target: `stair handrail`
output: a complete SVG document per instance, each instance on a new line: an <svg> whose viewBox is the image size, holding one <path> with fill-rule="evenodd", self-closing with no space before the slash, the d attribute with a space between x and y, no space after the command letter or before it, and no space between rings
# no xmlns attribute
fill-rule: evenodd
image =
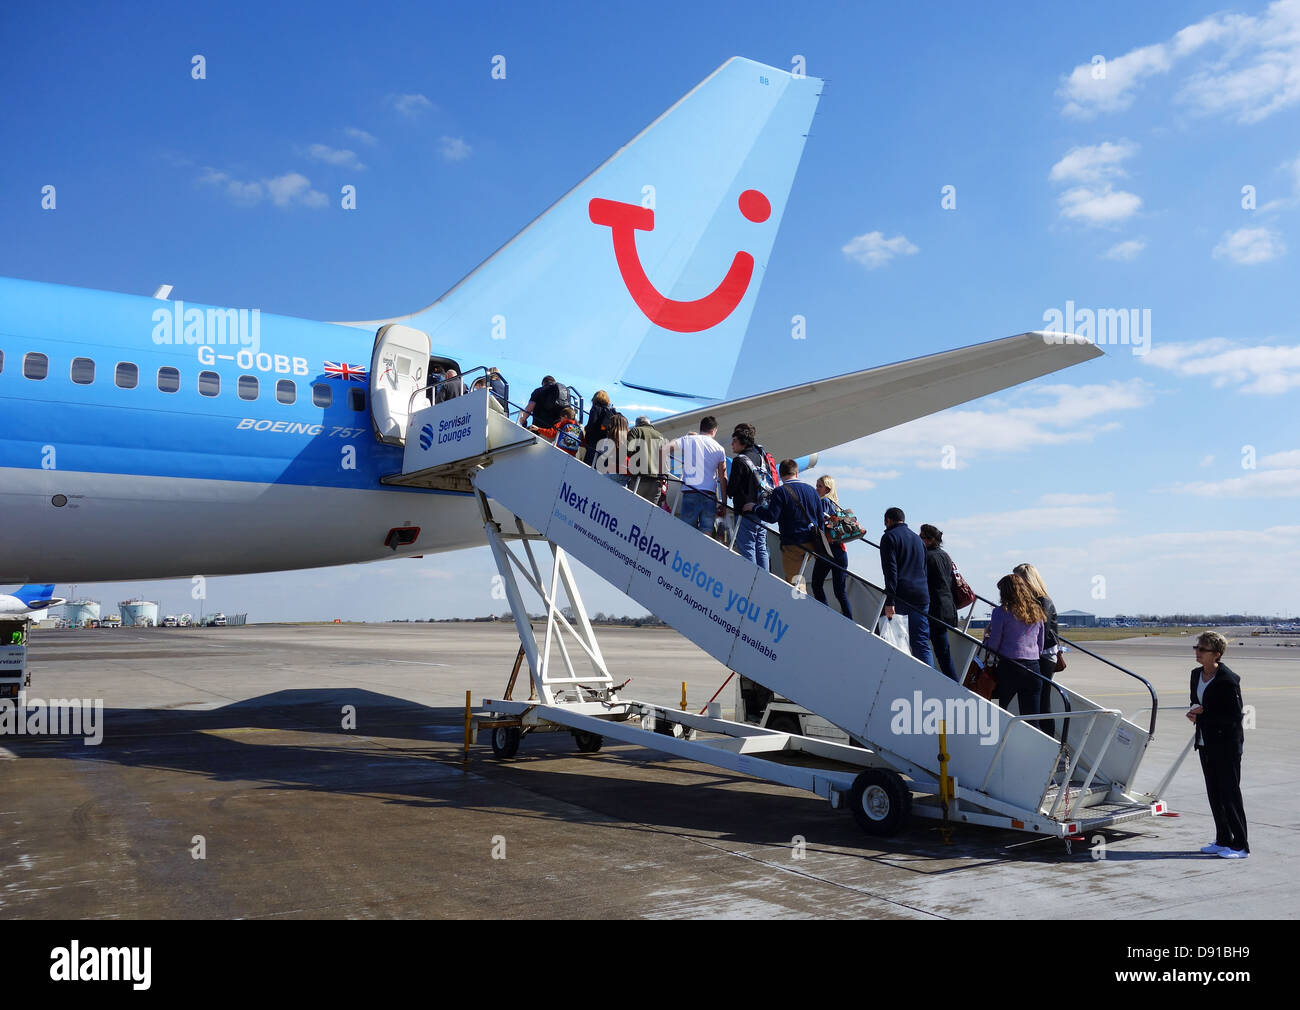
<svg viewBox="0 0 1300 1010"><path fill-rule="evenodd" d="M429 393L436 390L446 379L427 383L414 391L408 399L407 411L409 416L416 411L415 402L420 395L432 400ZM489 386L488 394L500 404L504 400L503 408L506 416L518 423L518 419L525 406L497 395ZM488 378L492 366L476 366L460 374L456 377L464 382L467 377L479 372L485 373L478 378ZM472 380L464 385L463 391L451 400L472 391ZM437 405L429 402L426 406Z"/></svg>
<svg viewBox="0 0 1300 1010"><path fill-rule="evenodd" d="M983 652L986 658L994 655L1000 660L1016 663L1038 680L1050 686L1060 696L1065 713L1069 713L1072 709L1068 695L1062 687L1036 670L1031 669L1019 660L1001 653L962 630L940 619L927 615L928 619L955 633L962 639L975 645L977 652ZM825 562L844 573L846 577L874 591L888 595L886 589L877 586L846 567L838 565L833 559L799 545L806 555ZM714 495L715 505L719 505L731 515L748 519L763 526L766 531L774 532L770 526L748 513L739 512L732 506L717 499L716 489ZM681 484L684 493L705 494L686 485L683 479L673 474L638 475L653 480L662 479ZM1057 713L1040 713L1035 715L1024 717L1025 721L1053 721ZM1065 752L1068 733L1062 731L1061 751ZM871 544L878 549L879 544ZM864 627L870 633L876 633ZM956 683L963 683L960 678Z"/></svg>
<svg viewBox="0 0 1300 1010"><path fill-rule="evenodd" d="M1139 674L1080 645L1061 634L1058 627L1056 637L1059 642L1063 642L1073 648L1141 682L1146 688L1152 699L1151 716L1148 731L1148 742L1154 739L1158 704L1158 698L1154 688L1150 682ZM975 592L976 600L969 605L971 616L977 603L982 602L994 608L1001 605ZM878 544L863 536L862 541L878 548ZM1145 710L1138 708L1137 712Z"/></svg>
<svg viewBox="0 0 1300 1010"><path fill-rule="evenodd" d="M1148 732L1148 743L1154 739L1158 709L1158 696L1152 684L1143 676L1115 662L1100 655L1065 637L1058 629L1056 635L1057 640L1139 681L1147 689L1152 701ZM999 605L976 592L976 602L983 602L994 607ZM1137 709L1135 713L1143 711L1145 709ZM972 611L976 604L971 603Z"/></svg>

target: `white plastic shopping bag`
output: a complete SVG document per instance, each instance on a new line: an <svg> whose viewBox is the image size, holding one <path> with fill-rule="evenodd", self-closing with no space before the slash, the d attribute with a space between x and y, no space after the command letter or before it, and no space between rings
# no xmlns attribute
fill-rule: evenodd
<svg viewBox="0 0 1300 1010"><path fill-rule="evenodd" d="M876 633L895 648L910 654L910 646L908 626L908 618L904 615L895 614L892 618L881 615Z"/></svg>

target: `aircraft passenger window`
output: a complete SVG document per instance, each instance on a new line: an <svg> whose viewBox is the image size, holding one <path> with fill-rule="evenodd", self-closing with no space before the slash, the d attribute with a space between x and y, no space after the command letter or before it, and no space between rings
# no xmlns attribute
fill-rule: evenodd
<svg viewBox="0 0 1300 1010"><path fill-rule="evenodd" d="M242 375L238 378L237 389L239 398L246 400L255 400L258 398L259 384L257 377L250 375Z"/></svg>
<svg viewBox="0 0 1300 1010"><path fill-rule="evenodd" d="M332 404L332 388L327 384L322 383L313 385L313 405L319 407L329 408Z"/></svg>
<svg viewBox="0 0 1300 1010"><path fill-rule="evenodd" d="M115 383L119 388L130 389L136 388L138 381L138 366L128 362L118 362L115 371Z"/></svg>
<svg viewBox="0 0 1300 1010"><path fill-rule="evenodd" d="M36 380L43 380L48 374L48 359L45 354L37 352L28 352L23 358L23 373L26 378Z"/></svg>
<svg viewBox="0 0 1300 1010"><path fill-rule="evenodd" d="M293 380L283 379L277 381L276 390L276 395L278 402L286 404L293 404L296 400L296 387Z"/></svg>
<svg viewBox="0 0 1300 1010"><path fill-rule="evenodd" d="M3 373L4 354L2 350L0 350L0 373Z"/></svg>
<svg viewBox="0 0 1300 1010"><path fill-rule="evenodd" d="M168 393L176 393L180 387L180 374L178 369L169 366L159 367L157 375L157 385L159 390Z"/></svg>
<svg viewBox="0 0 1300 1010"><path fill-rule="evenodd" d="M198 392L202 395L212 397L217 396L220 391L220 377L218 373L211 371L201 371L198 376Z"/></svg>
<svg viewBox="0 0 1300 1010"><path fill-rule="evenodd" d="M71 366L71 378L74 383L81 384L92 384L95 377L95 363L92 358L78 357L73 359Z"/></svg>
<svg viewBox="0 0 1300 1010"><path fill-rule="evenodd" d="M361 388L352 386L349 390L349 397L351 409L358 412L366 410L365 391Z"/></svg>

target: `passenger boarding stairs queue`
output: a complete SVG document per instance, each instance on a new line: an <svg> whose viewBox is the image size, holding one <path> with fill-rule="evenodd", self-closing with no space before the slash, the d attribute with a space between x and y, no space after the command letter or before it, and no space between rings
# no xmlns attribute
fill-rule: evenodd
<svg viewBox="0 0 1300 1010"><path fill-rule="evenodd" d="M1036 727L1030 718L1009 712L893 646L873 632L883 608L884 591L851 574L850 597L857 623L759 567L601 472L564 453L489 405L490 391L481 389L410 413L401 473L384 478L387 484L469 491L476 496L488 541L514 617L531 681L529 698L514 698L519 660L503 697L483 700L477 725L490 732L498 756L511 757L526 734L543 731L571 732L581 750L597 751L605 738L646 746L817 793L838 808L846 804L867 833L892 834L912 812L954 823L986 824L1069 839L1096 827L1166 812L1160 797L1177 764L1153 794L1138 794L1131 787L1155 726L1155 694L1147 728L1056 683L1051 713L1060 742ZM721 718L718 705L701 714L626 697L605 661L573 576L570 555L723 664L837 728L847 737L834 740ZM958 629L948 630L960 671L985 647ZM545 628L533 630L522 587L530 586L546 604Z"/></svg>

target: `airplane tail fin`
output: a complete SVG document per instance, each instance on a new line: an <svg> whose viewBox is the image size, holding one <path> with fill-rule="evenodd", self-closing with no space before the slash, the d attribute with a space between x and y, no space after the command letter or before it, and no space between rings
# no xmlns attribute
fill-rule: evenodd
<svg viewBox="0 0 1300 1010"><path fill-rule="evenodd" d="M409 316L357 325L403 322L429 333L434 346L495 349L501 357L538 361L537 348L545 346L559 376L564 368L580 368L583 375L615 377L636 388L715 400L727 392L823 82L733 57L702 82L428 308ZM528 354L515 352L519 341L531 346Z"/></svg>
<svg viewBox="0 0 1300 1010"><path fill-rule="evenodd" d="M53 597L54 584L26 584L11 594L25 605L30 607L34 603L46 601Z"/></svg>

